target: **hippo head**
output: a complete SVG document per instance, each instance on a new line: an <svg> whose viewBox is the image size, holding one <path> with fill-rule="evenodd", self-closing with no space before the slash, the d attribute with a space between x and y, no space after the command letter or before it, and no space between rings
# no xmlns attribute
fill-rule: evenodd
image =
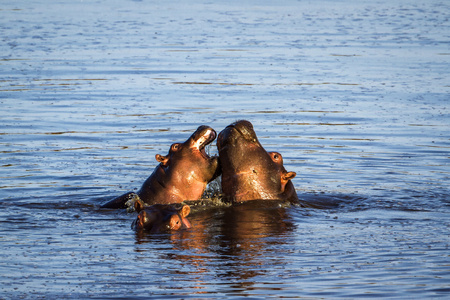
<svg viewBox="0 0 450 300"><path fill-rule="evenodd" d="M287 200L293 202L298 200L295 190L290 180L296 176L296 172L287 172L283 165L283 160L281 154L274 152L267 152L259 142L252 125L249 121L242 120L234 123L226 127L218 136L217 144L222 172L222 188L225 198L238 202L242 201L262 199L273 200Z"/></svg>
<svg viewBox="0 0 450 300"><path fill-rule="evenodd" d="M180 202L186 200L196 200L201 197L208 183L217 177L220 173L219 163L217 157L209 157L204 148L216 138L216 132L211 127L203 125L198 128L184 143L175 143L171 145L168 155L164 156L157 154L155 159L160 163L158 173L158 181L161 186L172 190L168 193L175 199L171 200L167 199L168 203Z"/></svg>
<svg viewBox="0 0 450 300"><path fill-rule="evenodd" d="M140 190L136 193L131 192L115 198L101 206L104 208L127 208L126 203L136 194L145 204L163 204L180 203L187 200L199 200L203 195L208 183L220 175L220 171L218 157L209 157L204 148L216 138L216 133L211 127L205 126L200 126L185 142L172 144L170 148L169 153L165 156L158 154L155 157L159 163L152 173L142 185Z"/></svg>
<svg viewBox="0 0 450 300"><path fill-rule="evenodd" d="M131 226L138 231L143 230L155 233L170 230L177 230L185 228L191 228L191 225L188 219L185 219L190 212L190 207L184 204L181 208L177 208L172 205L162 204L157 204L146 207L143 206L142 202L135 202L134 209L138 212L138 216Z"/></svg>

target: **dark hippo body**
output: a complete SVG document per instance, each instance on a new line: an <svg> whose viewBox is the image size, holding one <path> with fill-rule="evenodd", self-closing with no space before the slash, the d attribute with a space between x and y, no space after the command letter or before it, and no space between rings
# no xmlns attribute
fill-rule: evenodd
<svg viewBox="0 0 450 300"><path fill-rule="evenodd" d="M211 143L216 138L216 132L210 127L202 125L183 143L176 143L171 145L170 150L167 156L156 154L156 160L160 162L148 179L143 184L140 190L136 193L143 202L147 204L163 204L178 203L188 200L196 200L200 199L206 188L207 183L211 181L220 174L220 168L218 168L218 157L208 157L205 151L205 146ZM125 203L135 195L134 193L127 193L110 201L102 206L104 208L126 208Z"/></svg>
<svg viewBox="0 0 450 300"><path fill-rule="evenodd" d="M292 202L298 202L298 197L291 181L297 174L294 172L287 172L283 165L283 160L281 154L274 152L267 152L263 147L258 140L252 125L249 121L241 120L226 127L219 135L217 141L217 145L219 153L219 158L222 171L222 189L225 199L237 202L260 199L267 200L286 200Z"/></svg>
<svg viewBox="0 0 450 300"><path fill-rule="evenodd" d="M139 200L134 205L135 209L138 213L136 220L132 223L132 228L138 231L144 230L153 233L157 233L169 230L175 230L192 228L188 219L186 219L190 212L190 208L187 204L177 209L174 205L164 204L157 204L145 207Z"/></svg>

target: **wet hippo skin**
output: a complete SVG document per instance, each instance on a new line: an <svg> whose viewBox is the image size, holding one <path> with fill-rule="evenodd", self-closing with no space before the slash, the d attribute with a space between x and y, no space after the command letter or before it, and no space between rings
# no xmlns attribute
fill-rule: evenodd
<svg viewBox="0 0 450 300"><path fill-rule="evenodd" d="M206 188L207 183L213 180L220 174L220 170L217 157L209 157L204 148L216 138L216 133L211 127L203 125L198 128L184 143L176 143L171 145L168 155L164 156L157 154L155 159L160 163L155 169L148 179L144 182L140 190L136 193L142 201L147 204L161 204L180 203L186 200L196 200L200 199ZM102 208L126 208L125 203L133 197L135 193L127 193L102 205Z"/></svg>
<svg viewBox="0 0 450 300"><path fill-rule="evenodd" d="M236 202L261 199L266 200L286 200L292 202L298 202L298 197L291 181L297 174L294 172L287 172L283 165L283 159L280 153L276 152L267 152L259 142L252 125L249 121L241 120L230 125L220 132L217 141L217 145L219 153L219 158L222 171L222 191L225 199Z"/></svg>
<svg viewBox="0 0 450 300"><path fill-rule="evenodd" d="M164 204L157 204L145 207L141 201L137 201L134 203L134 207L138 214L136 220L132 223L132 228L138 231L144 230L153 233L157 233L169 230L175 230L192 228L188 219L186 219L190 212L190 208L187 204L177 209L174 205Z"/></svg>

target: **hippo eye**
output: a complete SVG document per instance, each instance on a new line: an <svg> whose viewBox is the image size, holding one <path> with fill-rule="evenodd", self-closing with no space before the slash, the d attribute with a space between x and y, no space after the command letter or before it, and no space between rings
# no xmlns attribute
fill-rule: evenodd
<svg viewBox="0 0 450 300"><path fill-rule="evenodd" d="M171 150L176 151L180 149L180 144L176 143L178 144L173 144L171 148Z"/></svg>
<svg viewBox="0 0 450 300"><path fill-rule="evenodd" d="M277 153L278 152L273 152L272 154L271 152L272 160L277 163L282 163L282 158L281 154Z"/></svg>

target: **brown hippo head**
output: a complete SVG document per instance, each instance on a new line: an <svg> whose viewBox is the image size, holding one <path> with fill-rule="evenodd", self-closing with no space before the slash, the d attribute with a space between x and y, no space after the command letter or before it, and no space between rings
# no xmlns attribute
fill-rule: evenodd
<svg viewBox="0 0 450 300"><path fill-rule="evenodd" d="M191 225L188 219L185 219L190 212L190 207L184 204L181 208L177 208L171 205L156 204L151 206L145 207L143 206L142 202L137 201L134 205L135 209L138 213L138 216L131 226L138 231L143 230L155 233L170 230L177 230L185 228L191 228Z"/></svg>
<svg viewBox="0 0 450 300"><path fill-rule="evenodd" d="M179 203L188 200L199 200L206 189L206 185L220 174L220 170L217 157L209 157L204 148L216 138L216 132L210 127L202 125L183 143L175 143L171 145L168 155L164 156L157 154L155 159L160 163L152 174L143 185L138 194L142 200L146 203L154 204L159 203Z"/></svg>
<svg viewBox="0 0 450 300"><path fill-rule="evenodd" d="M296 176L296 172L287 172L283 165L283 160L281 154L274 152L267 152L259 142L252 125L249 121L242 120L234 123L226 127L218 136L217 145L219 153L219 158L222 171L222 189L225 198L237 202L260 199L277 200L287 200L293 202L299 201L293 185L290 180Z"/></svg>
<svg viewBox="0 0 450 300"><path fill-rule="evenodd" d="M205 126L201 126L183 143L176 143L171 145L169 152L166 156L156 154L156 160L160 163L142 185L141 189L136 193L129 192L108 202L101 207L106 208L126 208L126 203L137 194L142 201L147 204L161 204L180 203L186 200L199 200L202 196L208 183L217 177L220 173L219 163L217 157L209 157L204 148L216 138L216 133L211 127Z"/></svg>

